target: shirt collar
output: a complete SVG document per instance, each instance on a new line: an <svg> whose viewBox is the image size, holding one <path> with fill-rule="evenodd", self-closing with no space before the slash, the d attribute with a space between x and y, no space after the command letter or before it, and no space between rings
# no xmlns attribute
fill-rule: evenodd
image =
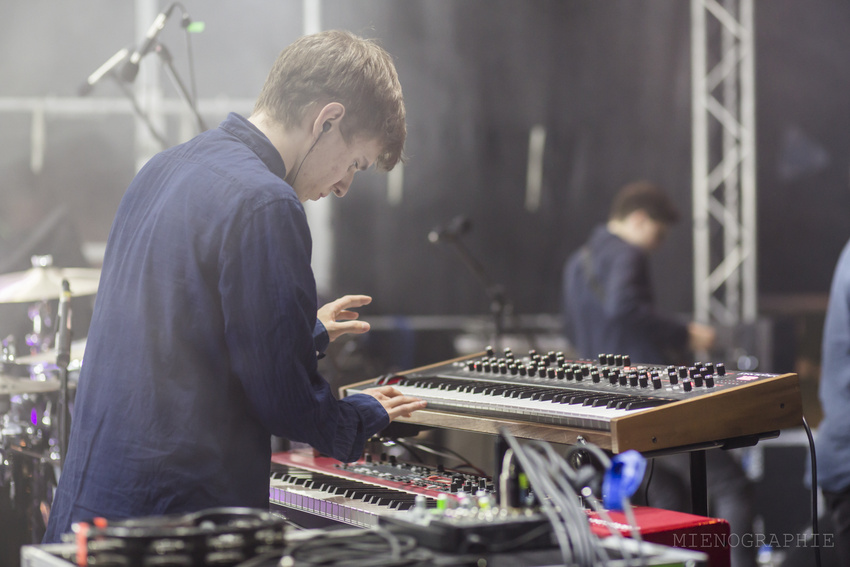
<svg viewBox="0 0 850 567"><path fill-rule="evenodd" d="M272 173L285 180L286 172L286 166L280 154L265 134L246 118L236 113L230 113L227 118L218 126L239 139L256 154L262 160Z"/></svg>

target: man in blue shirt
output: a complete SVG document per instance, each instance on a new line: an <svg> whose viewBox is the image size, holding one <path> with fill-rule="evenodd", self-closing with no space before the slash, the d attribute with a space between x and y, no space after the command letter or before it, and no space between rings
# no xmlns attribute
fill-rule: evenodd
<svg viewBox="0 0 850 567"><path fill-rule="evenodd" d="M633 362L661 364L676 362L688 349L705 350L713 346L714 328L694 322L687 324L659 311L655 305L649 267L649 254L663 242L670 225L678 221L679 213L667 195L655 185L645 182L637 182L625 186L614 199L607 223L597 227L585 245L571 256L564 268L563 281L563 300L566 331L579 356L594 360L599 353L628 354Z"/></svg>
<svg viewBox="0 0 850 567"><path fill-rule="evenodd" d="M850 565L850 241L842 251L835 269L831 286L822 342L822 360L819 396L824 413L824 417L818 428L816 443L818 482L822 490L835 530L834 543L841 565Z"/></svg>
<svg viewBox="0 0 850 567"><path fill-rule="evenodd" d="M76 396L69 448L44 540L53 543L76 522L100 516L111 519L189 512L216 506L267 507L271 434L302 442L340 460L357 460L367 439L397 417L424 407L424 402L402 395L392 387L381 387L337 401L317 369L317 357L338 335L368 331L352 309L369 303L369 296L346 296L319 309L311 266L311 237L302 203L331 195L345 196L355 173L373 165L389 171L401 158L406 132L402 93L391 57L374 43L343 32L327 32L301 38L279 54L249 119L232 113L219 127L153 157L133 180L119 207L108 240L100 286Z"/></svg>

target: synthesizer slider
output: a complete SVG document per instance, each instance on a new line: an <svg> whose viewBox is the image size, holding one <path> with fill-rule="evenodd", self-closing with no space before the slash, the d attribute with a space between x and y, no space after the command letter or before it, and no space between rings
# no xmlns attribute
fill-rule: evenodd
<svg viewBox="0 0 850 567"><path fill-rule="evenodd" d="M661 451L680 447L719 444L727 440L776 436L779 430L802 424L802 404L797 374L780 375L726 370L722 363L695 363L690 366L667 366L634 364L627 355L600 354L598 360L569 360L560 352L540 354L533 350L521 357L506 349L499 357L491 348L484 352L347 386L341 389L343 396L386 383L428 402L428 407L398 421L494 434L505 425L515 436L568 444L584 440L616 453L632 449L644 452Z"/></svg>

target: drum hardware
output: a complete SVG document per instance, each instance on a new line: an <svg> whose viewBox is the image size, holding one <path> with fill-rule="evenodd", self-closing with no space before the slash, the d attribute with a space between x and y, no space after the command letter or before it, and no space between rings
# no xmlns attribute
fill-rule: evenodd
<svg viewBox="0 0 850 567"><path fill-rule="evenodd" d="M78 296L93 295L97 292L100 276L100 270L95 268L57 268L52 265L52 256L32 256L33 267L29 270L4 274L0 274L0 303L34 303L60 298L63 280L68 280Z"/></svg>

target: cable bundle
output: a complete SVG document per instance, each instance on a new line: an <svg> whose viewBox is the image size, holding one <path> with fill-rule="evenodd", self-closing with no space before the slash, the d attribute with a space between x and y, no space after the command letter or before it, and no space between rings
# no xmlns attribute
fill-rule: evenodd
<svg viewBox="0 0 850 567"><path fill-rule="evenodd" d="M622 534L612 527L613 523L594 492L594 486L599 493L605 473L611 469L611 460L595 445L572 446L568 452L568 457L579 451L586 451L597 459L599 467L585 466L575 469L546 442L532 441L521 444L505 429L500 432L510 447L503 461L501 494L507 495L510 491L506 481L515 458L527 478L535 499L541 510L549 519L565 566L588 567L605 563L611 560L607 550L600 544L600 539L592 533L587 513L580 503L582 498L602 517L613 537L624 540ZM633 538L639 540L633 512L626 496L618 494L620 502L632 527ZM633 558L629 552L619 545L625 565L644 565L643 557Z"/></svg>

